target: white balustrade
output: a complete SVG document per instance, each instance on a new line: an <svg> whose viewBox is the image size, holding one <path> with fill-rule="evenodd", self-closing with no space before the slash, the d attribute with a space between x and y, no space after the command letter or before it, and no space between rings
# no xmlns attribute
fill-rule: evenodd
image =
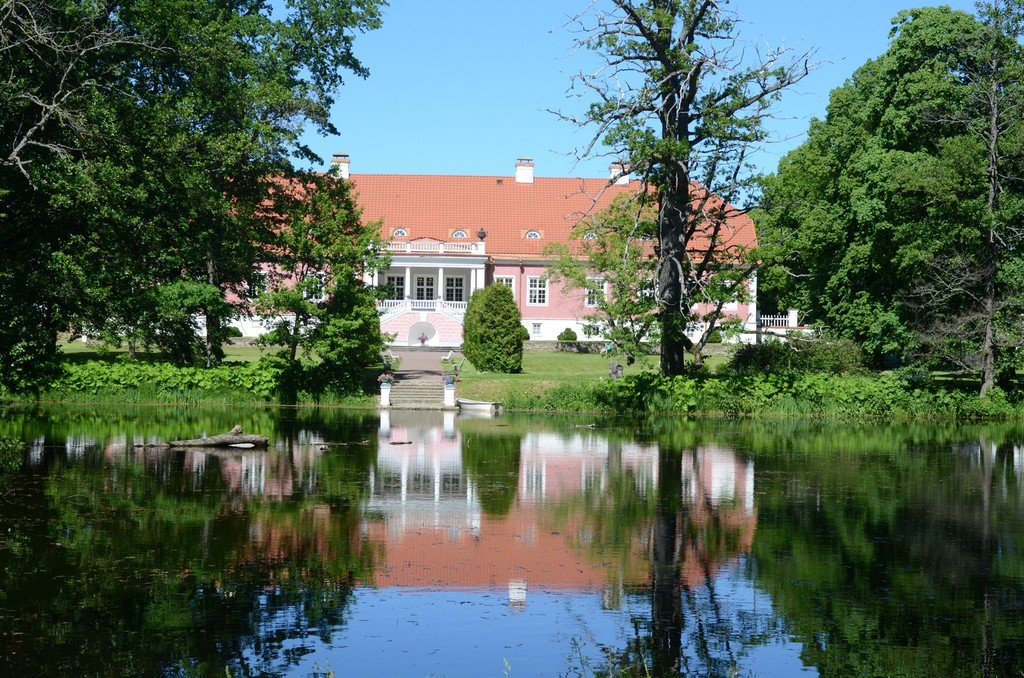
<svg viewBox="0 0 1024 678"><path fill-rule="evenodd" d="M386 248L389 252L399 253L473 254L482 255L486 252L484 242L448 242L426 241L389 241Z"/></svg>
<svg viewBox="0 0 1024 678"><path fill-rule="evenodd" d="M759 315L760 327L790 327L790 319L789 315Z"/></svg>

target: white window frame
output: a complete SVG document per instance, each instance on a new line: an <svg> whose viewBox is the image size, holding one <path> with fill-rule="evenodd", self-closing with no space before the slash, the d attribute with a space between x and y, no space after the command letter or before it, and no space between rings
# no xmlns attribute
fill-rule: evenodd
<svg viewBox="0 0 1024 678"><path fill-rule="evenodd" d="M515 280L514 276L495 276L493 279L493 284L499 284L504 285L510 289L513 294L514 299L516 295Z"/></svg>
<svg viewBox="0 0 1024 678"><path fill-rule="evenodd" d="M408 232L403 228L396 228L393 232L392 237L408 237Z"/></svg>
<svg viewBox="0 0 1024 678"><path fill-rule="evenodd" d="M453 232L451 238L464 239L468 237L466 231L459 229Z"/></svg>
<svg viewBox="0 0 1024 678"><path fill-rule="evenodd" d="M527 301L527 305L532 306L548 306L548 288L547 279L542 276L529 276L527 279L527 288L528 292Z"/></svg>
<svg viewBox="0 0 1024 678"><path fill-rule="evenodd" d="M306 280L315 280L316 282L313 287L304 289L303 295L307 300L316 303L324 302L326 298L327 273L323 271L314 271L306 275Z"/></svg>
<svg viewBox="0 0 1024 678"><path fill-rule="evenodd" d="M542 334L542 327L541 323L532 323L531 336L537 337Z"/></svg>
<svg viewBox="0 0 1024 678"><path fill-rule="evenodd" d="M261 294L269 291L270 279L269 275L266 271L258 270L254 270L246 282L244 295L247 300L257 300Z"/></svg>
<svg viewBox="0 0 1024 678"><path fill-rule="evenodd" d="M414 281L415 285L414 294L414 299L420 301L432 301L436 299L436 294L435 277L428 275L416 275Z"/></svg>
<svg viewBox="0 0 1024 678"><path fill-rule="evenodd" d="M445 276L444 300L448 302L462 302L466 300L465 293L466 286L464 277L460 276Z"/></svg>
<svg viewBox="0 0 1024 678"><path fill-rule="evenodd" d="M600 302L604 300L606 295L605 282L603 278L588 278L588 281L597 285L599 289L594 289L587 287L584 292L584 305L589 308L595 308L599 306Z"/></svg>
<svg viewBox="0 0 1024 678"><path fill-rule="evenodd" d="M399 300L405 300L405 277L401 275L388 275L385 279L385 283L392 291L392 299Z"/></svg>
<svg viewBox="0 0 1024 678"><path fill-rule="evenodd" d="M533 230L528 230L525 235L525 239L540 239L541 235L539 231Z"/></svg>

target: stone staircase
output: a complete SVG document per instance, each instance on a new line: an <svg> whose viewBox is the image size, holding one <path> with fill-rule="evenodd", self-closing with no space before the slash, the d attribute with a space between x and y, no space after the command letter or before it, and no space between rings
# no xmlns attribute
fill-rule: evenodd
<svg viewBox="0 0 1024 678"><path fill-rule="evenodd" d="M422 379L402 377L392 386L390 396L392 409L442 409L444 397L444 387L440 378Z"/></svg>

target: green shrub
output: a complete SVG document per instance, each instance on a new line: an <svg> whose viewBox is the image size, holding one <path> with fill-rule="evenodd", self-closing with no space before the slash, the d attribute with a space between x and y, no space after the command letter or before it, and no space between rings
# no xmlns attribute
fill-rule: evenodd
<svg viewBox="0 0 1024 678"><path fill-rule="evenodd" d="M464 323L464 333L463 354L478 370L503 373L519 373L522 367L523 340L522 335L523 328L521 315L513 297L511 289L503 285L490 285L473 293L467 305Z"/></svg>
<svg viewBox="0 0 1024 678"><path fill-rule="evenodd" d="M741 345L734 353L728 366L731 370L737 372L779 372L786 371L817 372L831 374L861 374L865 368L865 358L863 352L855 342L847 339L812 339L791 337L787 343L772 338L759 344Z"/></svg>
<svg viewBox="0 0 1024 678"><path fill-rule="evenodd" d="M735 350L728 364L730 370L738 372L770 372L799 369L803 368L803 356L791 348L789 344L773 339L757 344L743 344Z"/></svg>
<svg viewBox="0 0 1024 678"><path fill-rule="evenodd" d="M223 331L225 336L229 338L238 338L244 336L242 332L239 328L232 326L226 326Z"/></svg>
<svg viewBox="0 0 1024 678"><path fill-rule="evenodd" d="M519 336L523 342L528 341L530 338L529 330L524 326L520 324L519 331Z"/></svg>
<svg viewBox="0 0 1024 678"><path fill-rule="evenodd" d="M863 372L865 367L865 357L860 345L849 339L819 339L805 340L791 336L790 345L804 354L804 368L810 371L821 372L832 374L853 374Z"/></svg>
<svg viewBox="0 0 1024 678"><path fill-rule="evenodd" d="M558 341L567 342L572 342L577 340L577 334L571 328L567 328L558 334L557 339Z"/></svg>

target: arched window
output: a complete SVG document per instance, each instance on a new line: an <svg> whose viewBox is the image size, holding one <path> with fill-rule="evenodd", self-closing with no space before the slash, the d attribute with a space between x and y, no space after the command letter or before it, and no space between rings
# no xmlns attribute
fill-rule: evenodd
<svg viewBox="0 0 1024 678"><path fill-rule="evenodd" d="M597 234L593 232L589 232L584 235L583 239L586 240L593 240L597 239Z"/></svg>
<svg viewBox="0 0 1024 678"><path fill-rule="evenodd" d="M398 228L393 231L393 237L407 237L408 234L406 230L402 228Z"/></svg>
<svg viewBox="0 0 1024 678"><path fill-rule="evenodd" d="M455 230L452 234L451 238L467 238L467 234L466 231L459 229L461 230Z"/></svg>
<svg viewBox="0 0 1024 678"><path fill-rule="evenodd" d="M526 239L540 239L541 237L540 233L535 230L527 231L525 235Z"/></svg>

